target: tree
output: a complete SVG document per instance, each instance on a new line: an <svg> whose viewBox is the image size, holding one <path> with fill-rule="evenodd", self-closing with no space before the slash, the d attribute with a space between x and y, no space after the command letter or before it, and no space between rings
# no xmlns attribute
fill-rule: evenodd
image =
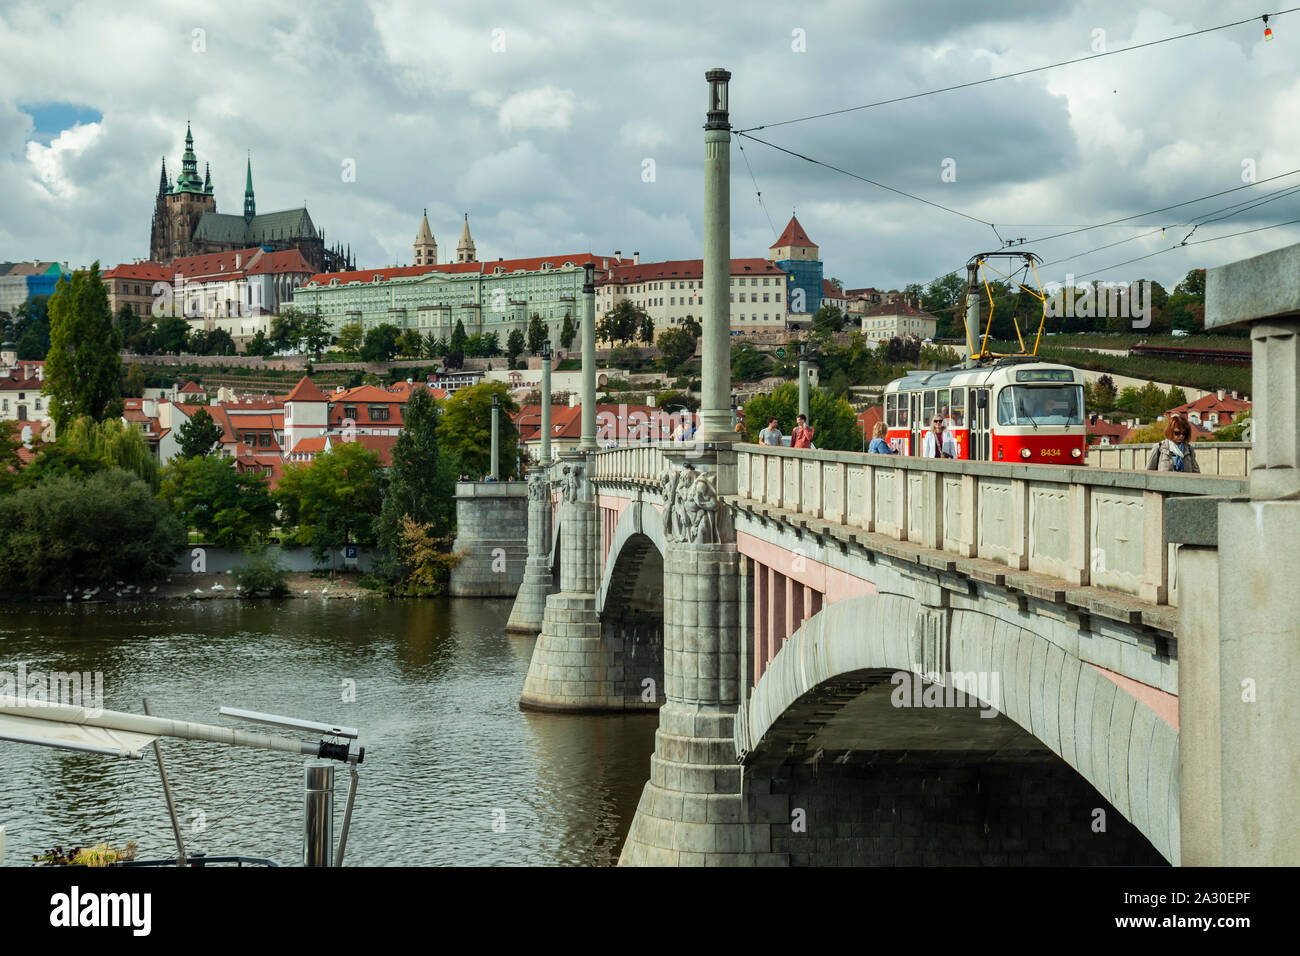
<svg viewBox="0 0 1300 956"><path fill-rule="evenodd" d="M597 325L597 337L611 345L617 342L626 343L633 340L638 334L642 325L642 320L648 318L647 314L628 299L622 299L604 315Z"/></svg>
<svg viewBox="0 0 1300 956"><path fill-rule="evenodd" d="M823 336L827 336L841 331L844 324L844 315L837 306L829 304L823 304L814 315L812 323L814 332Z"/></svg>
<svg viewBox="0 0 1300 956"><path fill-rule="evenodd" d="M322 315L318 304L313 313L302 318L300 326L300 339L303 346L318 362L323 352L329 347L332 338L328 322Z"/></svg>
<svg viewBox="0 0 1300 956"><path fill-rule="evenodd" d="M348 355L357 355L360 351L364 336L362 325L358 323L349 323L340 328L337 339L337 344L340 351Z"/></svg>
<svg viewBox="0 0 1300 956"><path fill-rule="evenodd" d="M833 398L819 387L809 390L809 424L814 427L814 443L819 449L836 450L861 450L862 436L853 407L844 398ZM793 426L798 409L798 383L788 382L774 388L772 392L755 396L745 405L745 426L750 441L756 441L758 433L772 416L778 419L783 431L789 431Z"/></svg>
<svg viewBox="0 0 1300 956"><path fill-rule="evenodd" d="M120 416L123 407L120 395L120 333L114 325L106 288L99 275L99 265L97 260L88 272L80 271L60 278L50 302L51 346L45 365L44 391L50 396L50 412L58 430L80 414L98 421Z"/></svg>
<svg viewBox="0 0 1300 956"><path fill-rule="evenodd" d="M140 364L132 364L128 365L124 378L122 392L124 396L135 397L142 397L146 384L146 379L143 368Z"/></svg>
<svg viewBox="0 0 1300 956"><path fill-rule="evenodd" d="M660 353L660 360L663 371L670 373L674 372L694 355L696 344L695 340L685 328L667 329L659 335L656 343Z"/></svg>
<svg viewBox="0 0 1300 956"><path fill-rule="evenodd" d="M111 586L114 582L145 583L162 578L173 570L176 557L185 541L184 531L168 507L154 496L148 485L132 474L113 467L84 476L52 475L35 485L0 498L0 590L41 594L79 586Z"/></svg>
<svg viewBox="0 0 1300 956"><path fill-rule="evenodd" d="M419 358L424 349L424 338L418 330L410 329L400 333L396 342L398 353L405 358Z"/></svg>
<svg viewBox="0 0 1300 956"><path fill-rule="evenodd" d="M454 477L447 456L441 454L439 439L440 408L428 390L421 388L412 392L404 413L404 425L393 448L389 479L375 531L378 545L386 554L382 570L391 581L406 575L410 570L402 539L403 521L412 520L426 527L433 537L442 538L450 534L454 507Z"/></svg>
<svg viewBox="0 0 1300 956"><path fill-rule="evenodd" d="M500 403L498 477L504 480L516 474L518 435L510 415L518 409L504 382L482 382L477 385L459 389L446 399L440 426L441 445L451 458L454 472L480 476L490 473L490 440L492 395L498 395Z"/></svg>
<svg viewBox="0 0 1300 956"><path fill-rule="evenodd" d="M366 362L377 362L390 361L398 351L398 342L401 332L396 326L385 323L370 329L366 332L360 352L361 359Z"/></svg>
<svg viewBox="0 0 1300 956"><path fill-rule="evenodd" d="M693 315L689 314L681 321L681 327L691 336L693 340L698 340L702 334L702 327L699 321Z"/></svg>
<svg viewBox="0 0 1300 956"><path fill-rule="evenodd" d="M153 323L149 335L149 348L153 353L180 354L186 350L190 331L189 323L183 318L176 316L163 316Z"/></svg>
<svg viewBox="0 0 1300 956"><path fill-rule="evenodd" d="M0 422L0 494L7 493L17 486L19 473L23 463L18 456L18 449L22 447L20 438L22 426L14 427L8 422Z"/></svg>
<svg viewBox="0 0 1300 956"><path fill-rule="evenodd" d="M259 329L247 344L246 349L247 354L255 356L265 357L274 354L274 347L263 331Z"/></svg>
<svg viewBox="0 0 1300 956"><path fill-rule="evenodd" d="M570 349L574 338L576 334L576 330L572 321L571 315L566 311L563 321L559 337L559 344L562 349L566 351Z"/></svg>
<svg viewBox="0 0 1300 956"><path fill-rule="evenodd" d="M643 315L639 328L639 341L645 345L650 345L654 343L655 326L653 320L647 315Z"/></svg>
<svg viewBox="0 0 1300 956"><path fill-rule="evenodd" d="M18 306L11 321L10 337L16 343L17 357L21 360L39 360L45 358L50 348L51 340L51 330L49 314L50 295L30 296Z"/></svg>
<svg viewBox="0 0 1300 956"><path fill-rule="evenodd" d="M124 343L128 341L140 331L142 324L141 318L135 314L130 305L124 303L118 310L116 320L119 332Z"/></svg>
<svg viewBox="0 0 1300 956"><path fill-rule="evenodd" d="M359 442L342 442L306 464L290 465L286 470L275 493L282 512L282 527L294 529L287 536L295 543L311 546L313 557L320 564L329 553L349 543L370 544L374 542L373 524L381 503L382 468L376 455Z"/></svg>
<svg viewBox="0 0 1300 956"><path fill-rule="evenodd" d="M289 306L281 309L279 313L272 319L270 336L270 340L276 351L294 351L298 349L303 338L306 315L296 308Z"/></svg>
<svg viewBox="0 0 1300 956"><path fill-rule="evenodd" d="M446 351L444 339L439 338L437 334L431 330L425 334L423 342L423 353L424 357L433 359L442 356Z"/></svg>
<svg viewBox="0 0 1300 956"><path fill-rule="evenodd" d="M256 472L237 472L233 459L199 456L178 459L169 464L163 474L160 495L171 507L187 529L197 531L205 542L227 548L240 548L251 544L269 532L275 521L276 505L269 493L267 479Z"/></svg>
<svg viewBox="0 0 1300 956"><path fill-rule="evenodd" d="M518 329L512 329L507 336L506 347L506 353L509 364L513 367L515 361L523 351L526 345L524 333Z"/></svg>
<svg viewBox="0 0 1300 956"><path fill-rule="evenodd" d="M457 369L462 367L466 351L467 337L462 320L458 318L452 332L448 349L444 357L444 365L449 368Z"/></svg>
<svg viewBox="0 0 1300 956"><path fill-rule="evenodd" d="M223 437L223 430L205 409L199 407L192 417L180 425L177 436L180 445L179 458L186 459L207 456L219 446Z"/></svg>
<svg viewBox="0 0 1300 956"><path fill-rule="evenodd" d="M541 352L543 344L547 337L546 328L539 314L534 312L529 323L527 335L527 348L530 353L535 355Z"/></svg>
<svg viewBox="0 0 1300 956"><path fill-rule="evenodd" d="M80 462L97 461L105 468L120 468L137 476L155 492L159 485L159 465L141 431L117 418L96 422L84 415L72 420L59 432L55 445L68 457L64 460ZM46 446L42 453L53 450L52 446Z"/></svg>
<svg viewBox="0 0 1300 956"><path fill-rule="evenodd" d="M768 362L765 356L750 343L740 343L732 345L731 352L731 372L733 380L746 381L756 381L764 377L768 371Z"/></svg>
<svg viewBox="0 0 1300 956"><path fill-rule="evenodd" d="M195 343L194 338L201 333L191 333L191 350L197 354L216 355L233 355L237 353L237 348L233 339L225 329L217 328L206 333L200 345Z"/></svg>

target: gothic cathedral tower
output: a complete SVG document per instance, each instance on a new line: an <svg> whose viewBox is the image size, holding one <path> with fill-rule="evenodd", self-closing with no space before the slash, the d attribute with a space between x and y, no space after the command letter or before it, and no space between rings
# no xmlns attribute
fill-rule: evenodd
<svg viewBox="0 0 1300 956"><path fill-rule="evenodd" d="M193 238L199 220L205 212L215 212L216 208L209 170L206 179L200 179L197 172L197 160L193 148L193 138L188 121L182 170L173 186L168 180L164 157L151 231L150 256L151 261L167 263L179 257L195 254Z"/></svg>

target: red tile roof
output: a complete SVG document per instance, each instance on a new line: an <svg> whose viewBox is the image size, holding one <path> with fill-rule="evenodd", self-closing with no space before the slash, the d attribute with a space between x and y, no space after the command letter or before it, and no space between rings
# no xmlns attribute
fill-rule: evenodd
<svg viewBox="0 0 1300 956"><path fill-rule="evenodd" d="M822 286L822 298L828 298L839 299L843 300L847 298L846 294L832 283L831 281L823 279Z"/></svg>
<svg viewBox="0 0 1300 956"><path fill-rule="evenodd" d="M295 386L285 398L286 402L292 401L315 402L326 402L330 399L305 375Z"/></svg>
<svg viewBox="0 0 1300 956"><path fill-rule="evenodd" d="M702 259L691 259L617 266L611 268L604 279L597 281L597 285L624 284L663 279L703 279ZM783 271L773 262L766 259L752 258L731 259L731 275L784 275Z"/></svg>
<svg viewBox="0 0 1300 956"><path fill-rule="evenodd" d="M149 281L167 281L171 278L167 269L158 262L146 262L121 264L101 273L101 278L106 279L114 278L119 279L139 279Z"/></svg>
<svg viewBox="0 0 1300 956"><path fill-rule="evenodd" d="M1226 393L1222 399L1215 393L1211 393L1167 411L1166 416L1177 414L1185 416L1192 412L1198 413L1203 420L1210 414L1219 414L1222 424L1230 423L1234 416L1248 410L1253 406L1250 402L1234 398ZM1222 418L1226 415L1227 419Z"/></svg>
<svg viewBox="0 0 1300 956"><path fill-rule="evenodd" d="M498 267L508 273L520 270L529 271L540 271L544 263L548 263L555 268L561 268L567 262L581 268L586 262L598 263L609 257L599 257L589 252L504 260L463 263L448 263L437 265L397 267L384 267L334 273L321 273L311 276L307 284L315 283L327 287L335 279L340 285L352 282L372 282L377 275L383 281L399 278L415 278L435 272L446 274L460 274L475 273L492 274Z"/></svg>
<svg viewBox="0 0 1300 956"><path fill-rule="evenodd" d="M933 314L916 308L909 302L901 299L893 302L882 303L869 309L861 314L866 317L879 316L893 316L898 315L915 316L935 319Z"/></svg>
<svg viewBox="0 0 1300 956"><path fill-rule="evenodd" d="M639 405L598 404L597 409L597 441L601 443L611 440L623 442L669 435L678 421L661 408ZM552 439L577 439L581 437L581 405L569 406L552 406L551 417ZM512 418L523 442L539 440L541 408L538 404L520 407Z"/></svg>
<svg viewBox="0 0 1300 956"><path fill-rule="evenodd" d="M816 245L808 236L796 217L792 217L780 237L768 248L773 249L786 246L799 246L812 247Z"/></svg>

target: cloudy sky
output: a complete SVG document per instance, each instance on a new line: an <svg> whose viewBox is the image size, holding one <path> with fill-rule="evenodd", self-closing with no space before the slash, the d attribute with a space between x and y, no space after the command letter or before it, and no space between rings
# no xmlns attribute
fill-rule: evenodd
<svg viewBox="0 0 1300 956"><path fill-rule="evenodd" d="M705 70L730 68L733 126L805 155L960 211L993 227L908 199L750 141L732 139L732 255L762 257L794 209L821 252L828 274L856 286L898 287L960 268L969 256L1022 236L1047 263L1042 281L1078 276L1117 281L1149 276L1172 286L1184 273L1300 241L1296 224L1171 251L1135 264L1118 263L1176 245L1201 220L1192 242L1300 218L1300 173L1224 196L1070 236L1046 237L1300 170L1300 12L1271 20L1277 38L1265 44L1260 21L1101 60L816 120L777 126L786 120L958 84L1258 16L1259 4L1237 0L1043 2L1039 0L786 3L431 3L424 0L300 3L0 2L0 258L116 263L146 256L161 156L178 173L186 120L191 118L200 165L210 161L219 212L241 211L245 156L251 151L259 212L306 205L329 241L348 241L361 266L408 263L425 206L445 262L468 211L480 259L581 251L641 253L643 260L700 256ZM1274 197L1256 208L1233 205Z"/></svg>

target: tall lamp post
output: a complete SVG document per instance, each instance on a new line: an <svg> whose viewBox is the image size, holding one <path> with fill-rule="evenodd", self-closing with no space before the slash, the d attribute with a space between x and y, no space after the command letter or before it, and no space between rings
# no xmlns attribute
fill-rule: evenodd
<svg viewBox="0 0 1300 956"><path fill-rule="evenodd" d="M494 480L499 480L498 467L499 423L499 395L493 393L492 398L490 477Z"/></svg>
<svg viewBox="0 0 1300 956"><path fill-rule="evenodd" d="M551 460L551 365L552 355L550 338L543 341L541 355L542 359L541 400L541 436L540 455L543 466L548 466Z"/></svg>
<svg viewBox="0 0 1300 956"><path fill-rule="evenodd" d="M705 215L703 245L703 332L700 429L696 440L711 442L732 441L735 437L729 426L728 398L731 386L730 363L730 150L731 128L729 121L728 86L731 75L726 69L713 69L705 73L710 92L705 130Z"/></svg>

